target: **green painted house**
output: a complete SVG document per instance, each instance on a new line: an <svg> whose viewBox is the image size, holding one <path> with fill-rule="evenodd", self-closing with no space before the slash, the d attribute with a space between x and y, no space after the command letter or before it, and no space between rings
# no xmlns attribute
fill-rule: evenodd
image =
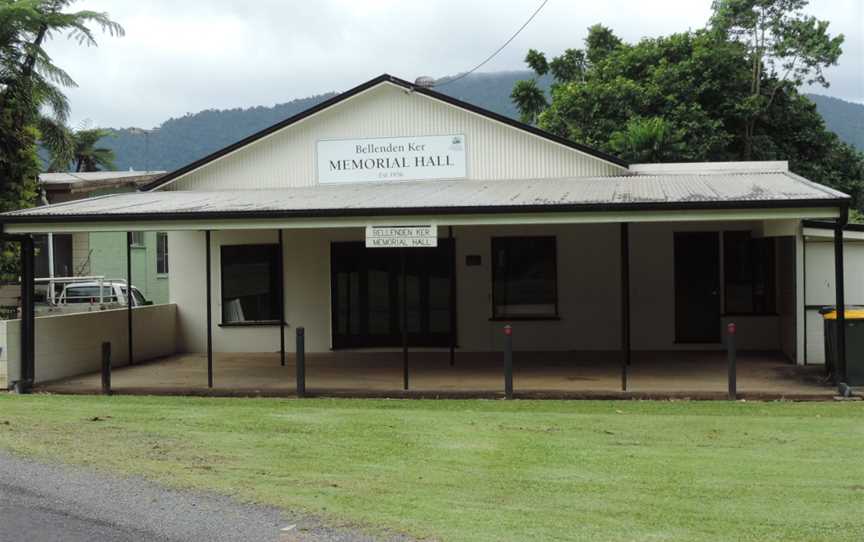
<svg viewBox="0 0 864 542"><path fill-rule="evenodd" d="M125 279L127 274L126 263L126 232L89 232L91 233L58 234L53 236L54 276L103 276L108 279ZM135 191L137 187L153 180L164 172L101 172L46 173L39 176L43 203L55 204L78 199L116 193ZM132 282L144 295L147 299L157 304L168 303L168 268L167 235L163 232L134 232L132 240ZM48 277L48 237L43 235L36 239L36 277Z"/></svg>

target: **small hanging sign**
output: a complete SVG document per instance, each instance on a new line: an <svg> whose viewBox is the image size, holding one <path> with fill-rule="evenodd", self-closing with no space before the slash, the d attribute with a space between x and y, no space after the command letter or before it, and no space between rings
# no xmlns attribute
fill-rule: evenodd
<svg viewBox="0 0 864 542"><path fill-rule="evenodd" d="M429 225L413 225L379 226L367 225L366 230L366 248L432 248L437 247L437 225L431 224Z"/></svg>

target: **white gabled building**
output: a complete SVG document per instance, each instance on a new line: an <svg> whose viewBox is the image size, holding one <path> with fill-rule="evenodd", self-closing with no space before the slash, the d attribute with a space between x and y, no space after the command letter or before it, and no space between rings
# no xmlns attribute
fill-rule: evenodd
<svg viewBox="0 0 864 542"><path fill-rule="evenodd" d="M169 231L171 303L176 304L178 352L270 352L294 349L292 327L305 327L307 351L403 348L482 353L501 349L501 323L517 326L519 350L569 352L575 357L628 358L630 351L720 351L726 322L738 324L738 349L776 352L794 363L804 363L808 320L805 299L805 220L821 220L820 237L846 222L850 197L789 172L786 162L765 162L629 165L616 158L396 78L385 74L300 114L154 181L141 192L108 196L8 213L1 218L5 234L93 231ZM424 248L366 248L368 236L382 235L392 243L416 243ZM843 270L833 271L834 243L828 245L818 272L841 280Z"/></svg>

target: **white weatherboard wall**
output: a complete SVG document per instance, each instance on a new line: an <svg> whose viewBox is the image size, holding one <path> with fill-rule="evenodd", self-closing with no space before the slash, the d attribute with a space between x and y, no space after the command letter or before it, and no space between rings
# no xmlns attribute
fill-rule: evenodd
<svg viewBox="0 0 864 542"><path fill-rule="evenodd" d="M495 236L555 235L557 240L558 288L560 321L515 321L515 345L519 350L612 351L620 349L620 232L618 224L589 225L455 227L458 307L458 341L460 351L487 351L500 349L502 322L491 322L491 238ZM759 224L747 222L631 224L631 280L632 348L639 350L668 350L721 349L723 344L675 345L673 233L677 231L758 229ZM325 352L331 349L330 242L365 239L361 228L284 230L287 348L294 350L294 327L304 325L308 352ZM200 232L170 232L169 240L172 257L171 301L178 306L179 345L182 351L201 352L206 349L205 273L204 234ZM276 352L279 348L279 326L221 327L221 299L219 247L224 244L276 243L278 232L269 230L212 232L213 322L213 345L216 352ZM739 349L775 351L787 350L786 342L794 330L792 319L778 316L736 317ZM481 266L465 266L466 255L481 255ZM439 237L446 238L448 227L439 225ZM781 305L788 308L794 302L784 297Z"/></svg>
<svg viewBox="0 0 864 542"><path fill-rule="evenodd" d="M834 306L836 302L835 292L834 247L830 238L818 239L809 238L805 240L806 245L805 260L806 288L805 304L808 308L806 312L806 363L811 364L824 364L824 322L816 307L823 306ZM845 296L846 306L853 305L864 306L864 241L846 239L844 246Z"/></svg>
<svg viewBox="0 0 864 542"><path fill-rule="evenodd" d="M36 318L36 382L44 382L99 371L101 367L101 344L106 341L112 343L112 366L117 367L128 365L128 342L126 309L107 310ZM140 307L133 310L133 346L136 362L170 355L176 352L176 308L173 304ZM21 335L20 320L0 321L0 344L3 348L0 357L0 377L6 372L8 376L6 383L1 381L3 389L20 378Z"/></svg>
<svg viewBox="0 0 864 542"><path fill-rule="evenodd" d="M626 169L589 155L481 116L390 84L382 84L243 148L182 177L163 188L169 190L215 190L272 188L316 185L316 144L318 140L463 134L465 138L468 179L481 180L555 178L628 174Z"/></svg>

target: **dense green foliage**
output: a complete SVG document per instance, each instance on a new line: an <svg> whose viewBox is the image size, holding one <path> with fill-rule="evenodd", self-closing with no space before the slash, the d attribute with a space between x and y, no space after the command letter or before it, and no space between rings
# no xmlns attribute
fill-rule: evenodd
<svg viewBox="0 0 864 542"><path fill-rule="evenodd" d="M827 31L829 24L803 12L810 0L713 0L713 13L709 28L719 39L728 40L742 48L749 71L750 91L736 107L736 113L741 118L743 158L749 161L753 155L753 147L758 144L756 127L770 114L773 103L780 93L794 91L804 83L829 86L822 69L835 65L842 52L843 35L831 37Z"/></svg>
<svg viewBox="0 0 864 542"><path fill-rule="evenodd" d="M44 49L45 41L56 35L65 35L83 45L97 45L89 25L95 25L113 35L122 35L123 29L105 14L91 11L64 12L75 0L0 0L0 212L31 206L36 199L36 183L41 167L36 145L40 144L58 156L71 154L72 140L64 124L68 114L68 103L61 88L75 86L74 80L61 68L55 65ZM15 274L17 269L16 247L5 243L0 253L0 273L5 277Z"/></svg>
<svg viewBox="0 0 864 542"><path fill-rule="evenodd" d="M111 135L102 139L99 145L113 150L116 154L115 167L121 170L133 169L170 170L180 167L260 130L287 118L330 97L334 94L330 93L267 107L224 110L207 110L166 121L157 130L149 131L133 128L111 129ZM511 91L518 81L530 78L532 73L528 71L505 72L472 74L455 82L436 88L436 90L511 118L519 118L520 114L510 97ZM831 100L824 96L807 95L817 102L829 128L838 132L844 140L852 142L854 137L864 138L861 128L856 132L843 128L864 123L864 105L842 102L846 107L842 110L822 107L820 98ZM552 77L548 75L535 80L541 91L548 93Z"/></svg>
<svg viewBox="0 0 864 542"><path fill-rule="evenodd" d="M103 146L97 146L102 139L111 135L111 131L98 128L83 128L75 131L70 130L69 134L72 144L67 152L52 152L52 160L48 167L49 171L66 171L71 170L77 172L90 172L102 170L111 170L115 169L114 160L115 156L114 151Z"/></svg>
<svg viewBox="0 0 864 542"><path fill-rule="evenodd" d="M596 148L617 154L627 161L683 161L788 160L793 171L853 195L855 207L864 207L864 156L827 129L813 102L797 91L802 83L826 83L821 69L837 60L842 37L832 38L827 34L827 24L801 14L803 0L732 0L714 3L716 13L707 29L645 39L635 44L623 43L601 25L590 27L584 50L570 50L549 62L542 53L530 49L525 62L541 77L549 70L554 77L548 101L523 82L514 86L512 95L525 119L535 119L541 128ZM551 69L556 65L573 65L576 58L579 69ZM750 42L750 32L755 32L755 41Z"/></svg>
<svg viewBox="0 0 864 542"><path fill-rule="evenodd" d="M52 461L74 462L183 487L221 492L245 500L310 513L332 523L400 531L424 540L520 541L543 540L734 542L864 540L864 524L861 520L864 468L858 453L864 440L864 405L852 403L466 400L215 399L166 397L0 396L0 447Z"/></svg>

